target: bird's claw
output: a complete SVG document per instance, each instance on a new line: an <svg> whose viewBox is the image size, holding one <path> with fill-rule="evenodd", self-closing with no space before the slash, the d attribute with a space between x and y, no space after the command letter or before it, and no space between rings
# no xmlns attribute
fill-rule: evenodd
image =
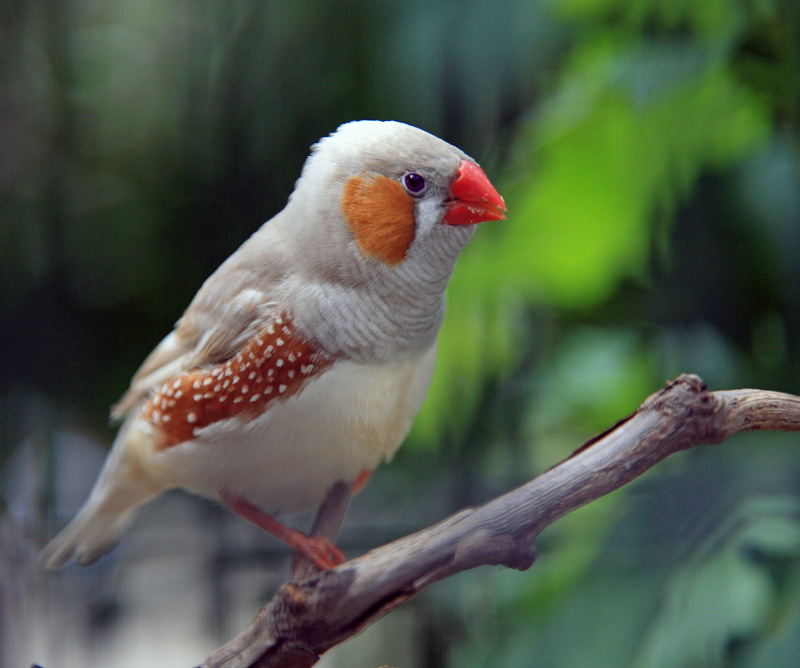
<svg viewBox="0 0 800 668"><path fill-rule="evenodd" d="M299 532L293 536L291 545L295 550L306 558L320 570L326 570L331 569L341 564L346 560L344 555L328 538L321 536L307 536Z"/></svg>

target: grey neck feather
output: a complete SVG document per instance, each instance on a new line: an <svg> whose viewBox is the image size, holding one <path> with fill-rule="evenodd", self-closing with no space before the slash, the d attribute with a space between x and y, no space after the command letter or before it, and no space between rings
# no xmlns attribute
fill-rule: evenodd
<svg viewBox="0 0 800 668"><path fill-rule="evenodd" d="M318 342L326 353L360 362L380 362L397 361L428 350L433 344L444 317L445 305L445 291L460 253L474 232L474 226L455 227L439 224L431 229L424 239L416 239L409 250L408 257L399 265L392 267L361 257L348 283L339 281L317 282L300 288L303 297L292 302L300 305L292 315L295 324Z"/></svg>

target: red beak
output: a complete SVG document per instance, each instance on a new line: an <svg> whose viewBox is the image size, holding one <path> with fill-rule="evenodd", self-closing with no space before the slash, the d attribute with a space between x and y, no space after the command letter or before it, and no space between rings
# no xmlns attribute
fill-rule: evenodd
<svg viewBox="0 0 800 668"><path fill-rule="evenodd" d="M503 199L498 193L484 172L477 164L464 160L460 165L455 179L450 189L451 198L446 202L447 208L443 221L447 224L454 225L467 225L492 220L501 220L506 219L506 207Z"/></svg>

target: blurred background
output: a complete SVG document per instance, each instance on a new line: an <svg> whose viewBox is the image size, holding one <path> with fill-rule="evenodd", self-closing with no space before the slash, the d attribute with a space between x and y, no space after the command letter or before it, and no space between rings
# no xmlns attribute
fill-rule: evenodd
<svg viewBox="0 0 800 668"><path fill-rule="evenodd" d="M287 549L212 505L176 492L148 507L124 543L96 565L45 575L35 561L36 552L82 503L114 435L107 413L148 351L167 333L207 275L286 201L310 145L348 119L396 119L422 127L461 147L479 160L508 203L509 221L483 225L456 268L433 388L411 436L391 466L382 468L352 506L340 543L351 556L496 496L548 468L681 372L699 373L713 390L750 386L800 393L800 4L795 0L405 0L230 1L3 0L0 10L0 665L69 668L195 665L247 624L288 573ZM629 486L555 523L539 538L540 557L527 573L485 567L437 585L325 659L325 666L592 667L797 666L800 651L800 435L762 433L674 456Z"/></svg>

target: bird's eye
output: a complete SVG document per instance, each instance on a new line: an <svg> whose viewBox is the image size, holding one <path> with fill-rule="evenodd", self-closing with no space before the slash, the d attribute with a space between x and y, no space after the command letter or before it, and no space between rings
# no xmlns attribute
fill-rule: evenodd
<svg viewBox="0 0 800 668"><path fill-rule="evenodd" d="M419 195L423 193L426 188L426 181L424 177L419 174L411 172L404 175L403 179L403 183L408 192L414 195Z"/></svg>

